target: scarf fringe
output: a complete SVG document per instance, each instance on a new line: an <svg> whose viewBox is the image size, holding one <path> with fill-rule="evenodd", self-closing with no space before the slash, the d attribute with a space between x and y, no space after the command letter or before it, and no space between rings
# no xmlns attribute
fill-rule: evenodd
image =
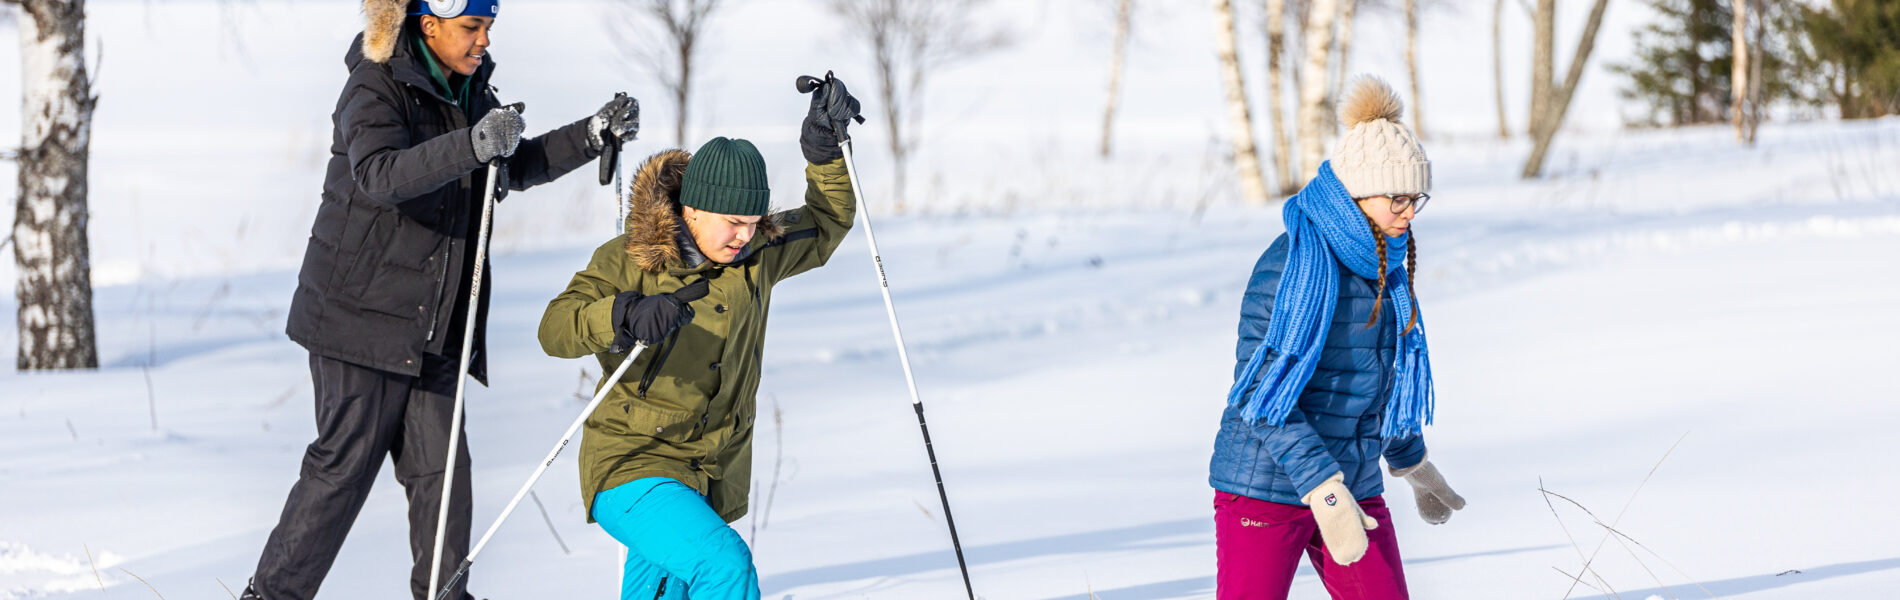
<svg viewBox="0 0 1900 600"><path fill-rule="evenodd" d="M1416 339L1398 360L1395 385L1387 401L1385 409L1386 414L1381 434L1384 438L1400 438L1422 433L1422 426L1432 424L1435 405L1435 393L1428 353L1424 346L1422 334Z"/></svg>

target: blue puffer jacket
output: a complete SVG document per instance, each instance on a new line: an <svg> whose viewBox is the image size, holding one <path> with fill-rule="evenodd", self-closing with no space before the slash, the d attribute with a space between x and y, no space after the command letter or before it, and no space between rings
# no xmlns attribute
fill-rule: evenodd
<svg viewBox="0 0 1900 600"><path fill-rule="evenodd" d="M1341 264L1339 298L1317 368L1283 426L1247 421L1236 406L1225 409L1211 462L1209 482L1214 489L1272 502L1299 505L1303 496L1338 472L1356 498L1363 500L1384 492L1378 457L1397 468L1413 467L1424 459L1426 449L1421 435L1387 440L1380 436L1385 403L1393 383L1396 329L1384 323L1396 311L1389 296L1384 299L1380 326L1365 327L1375 304L1375 282L1359 277ZM1284 234L1274 241L1255 266L1241 306L1236 377L1253 355L1266 331L1289 252L1289 238ZM1405 277L1402 266L1396 266L1387 277Z"/></svg>

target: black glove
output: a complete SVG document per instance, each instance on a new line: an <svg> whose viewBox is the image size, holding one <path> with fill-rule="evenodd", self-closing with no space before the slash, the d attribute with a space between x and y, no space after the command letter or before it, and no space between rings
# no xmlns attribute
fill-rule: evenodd
<svg viewBox="0 0 1900 600"><path fill-rule="evenodd" d="M635 291L622 292L615 297L613 308L615 335L610 352L623 353L636 342L653 346L693 319L695 313L689 303L705 297L709 293L710 280L702 279L672 292L644 296Z"/></svg>
<svg viewBox="0 0 1900 600"><path fill-rule="evenodd" d="M839 144L849 139L847 128L851 121L863 122L860 112L861 105L858 100L849 93L842 81L828 72L824 79L811 88L812 98L808 113L801 127L800 145L803 153L809 162L816 164L826 163L842 158L843 154Z"/></svg>
<svg viewBox="0 0 1900 600"><path fill-rule="evenodd" d="M475 156L479 162L486 164L498 157L507 157L512 155L521 140L521 135L525 128L525 124L516 105L492 109L470 129L471 141Z"/></svg>
<svg viewBox="0 0 1900 600"><path fill-rule="evenodd" d="M588 122L588 143L593 152L599 152L609 144L621 145L637 136L640 127L639 118L640 107L637 99L619 92L615 97L601 108Z"/></svg>

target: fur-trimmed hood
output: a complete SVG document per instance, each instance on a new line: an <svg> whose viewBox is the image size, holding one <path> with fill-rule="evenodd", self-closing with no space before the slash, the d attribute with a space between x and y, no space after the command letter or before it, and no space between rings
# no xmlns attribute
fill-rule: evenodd
<svg viewBox="0 0 1900 600"><path fill-rule="evenodd" d="M363 36L362 53L365 58L376 63L387 63L393 54L400 36L402 25L406 17L407 0L364 0L363 7L366 22Z"/></svg>
<svg viewBox="0 0 1900 600"><path fill-rule="evenodd" d="M671 262L683 259L688 266L696 266L705 261L684 226L680 211L679 198L684 176L692 154L682 149L669 149L657 153L645 160L637 170L631 186L626 227L625 251L636 267L645 272L660 272ZM763 218L750 244L733 262L742 262L764 244L777 240L785 233L781 214L774 213Z"/></svg>

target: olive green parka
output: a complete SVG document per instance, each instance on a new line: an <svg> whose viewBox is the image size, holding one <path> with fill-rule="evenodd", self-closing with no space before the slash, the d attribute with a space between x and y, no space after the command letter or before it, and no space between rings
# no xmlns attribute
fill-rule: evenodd
<svg viewBox="0 0 1900 600"><path fill-rule="evenodd" d="M751 476L751 441L769 305L773 286L781 280L825 264L850 229L856 206L843 160L806 167L805 206L766 216L747 248L729 264L713 263L700 253L683 226L677 198L690 153L670 149L648 159L636 173L626 233L597 248L588 264L546 308L537 337L549 355L568 359L594 355L608 375L626 358L611 347L615 337L612 308L616 294L632 290L648 295L671 292L703 278L710 281L709 295L692 303L693 320L639 356L619 381L601 383L615 387L585 422L579 455L580 486L590 523L595 494L637 479L656 476L673 478L706 495L712 508L729 523L745 515Z"/></svg>

